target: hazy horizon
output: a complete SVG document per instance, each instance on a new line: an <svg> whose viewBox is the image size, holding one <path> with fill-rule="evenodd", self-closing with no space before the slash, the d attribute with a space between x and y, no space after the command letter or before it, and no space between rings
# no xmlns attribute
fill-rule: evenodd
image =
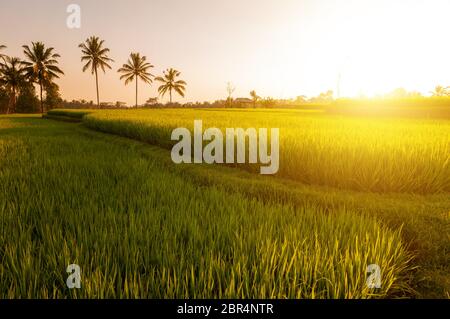
<svg viewBox="0 0 450 319"><path fill-rule="evenodd" d="M99 36L111 50L110 57L116 61L106 74L100 73L100 97L103 102L122 101L133 105L135 92L132 85L125 86L116 70L128 59L130 52L141 52L156 67L150 72L157 76L170 66L181 71L181 78L188 82L185 99L174 96L175 101L209 101L227 98L226 83L231 82L236 86L235 97L247 96L253 88L262 97L291 98L300 95L314 96L325 90L337 91L338 77L341 73L341 96L371 95L385 93L399 87L426 94L438 84L446 86L450 84L450 44L448 40L450 1L384 1L283 0L282 4L274 0L220 1L193 0L189 1L135 0L131 1L81 0L69 1L47 0L35 1L18 0L1 3L0 26L3 31L0 43L8 47L3 53L23 58L22 45L40 40L61 54L60 66L66 74L55 82L60 86L62 97L68 100L76 99L95 100L95 78L88 72L82 73L81 53L78 45L92 35ZM81 29L70 29L66 26L67 6L72 3L81 5ZM139 104L157 95L158 82L154 82L151 87L140 82Z"/></svg>

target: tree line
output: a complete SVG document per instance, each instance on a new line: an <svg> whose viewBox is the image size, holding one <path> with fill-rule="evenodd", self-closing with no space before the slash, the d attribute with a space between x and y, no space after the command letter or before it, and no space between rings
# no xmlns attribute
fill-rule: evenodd
<svg viewBox="0 0 450 319"><path fill-rule="evenodd" d="M31 46L23 45L24 60L16 57L12 57L2 54L0 56L0 101L4 113L13 113L19 111L34 111L39 106L42 113L44 109L44 102L50 105L54 105L59 98L59 89L54 80L65 73L57 66L58 62L59 54L55 53L53 48L46 48L44 44L40 42L33 42ZM39 88L39 101L37 100L34 86L36 83ZM0 45L0 51L6 49L6 46ZM46 94L45 102L43 96L44 91Z"/></svg>
<svg viewBox="0 0 450 319"><path fill-rule="evenodd" d="M0 44L0 112L4 113L27 112L34 112L39 109L42 114L46 110L59 106L62 101L59 91L59 86L54 82L65 74L58 66L60 56L53 47L47 47L41 42L32 42L31 46L27 45L23 46L24 59L3 54L6 46ZM150 86L154 80L161 83L157 90L163 98L168 93L171 104L174 92L184 98L187 83L179 78L182 73L172 68L165 70L162 75L155 77L149 70L154 67L142 54L133 52L126 63L116 71L120 74L120 80L124 80L126 85L134 81L136 98L135 106L138 107L138 85L139 79ZM114 61L109 55L111 50L104 46L105 41L96 36L92 36L79 45L82 54L81 59L83 72L90 71L95 77L97 108L101 107L99 87L99 71L105 73L108 69L112 69L111 65ZM37 95L35 85L40 90Z"/></svg>

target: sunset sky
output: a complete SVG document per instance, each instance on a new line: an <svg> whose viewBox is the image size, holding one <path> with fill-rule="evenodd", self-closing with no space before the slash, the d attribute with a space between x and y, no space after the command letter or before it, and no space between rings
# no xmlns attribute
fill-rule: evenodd
<svg viewBox="0 0 450 319"><path fill-rule="evenodd" d="M341 96L372 95L386 92L399 87L428 93L436 85L450 85L450 0L221 0L69 0L0 0L0 44L8 45L5 54L23 57L21 45L41 40L61 54L60 65L66 74L58 82L64 99L95 100L95 82L90 73L83 73L78 45L91 35L96 35L105 40L115 62L112 70L100 75L100 98L107 102L123 101L132 104L134 100L134 87L121 83L117 70L127 59L130 52L141 52L155 67L152 73L159 76L165 68L173 67L182 72L182 78L188 82L186 98L176 101L197 101L222 99L226 97L226 83L230 80L236 87L235 97L248 96L248 92L254 89L263 97L289 98L301 95L311 96L330 89L337 92L338 75L341 74ZM73 2L81 6L81 29L68 29L66 7ZM141 82L139 103L157 95L157 82L150 87Z"/></svg>

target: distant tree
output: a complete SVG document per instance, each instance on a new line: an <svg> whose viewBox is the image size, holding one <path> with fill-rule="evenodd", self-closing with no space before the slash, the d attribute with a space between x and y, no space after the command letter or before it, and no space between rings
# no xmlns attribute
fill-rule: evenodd
<svg viewBox="0 0 450 319"><path fill-rule="evenodd" d="M395 98L404 98L408 96L408 92L403 88L396 88L388 94L388 97Z"/></svg>
<svg viewBox="0 0 450 319"><path fill-rule="evenodd" d="M114 106L117 108L123 108L127 106L128 105L124 102L118 101L117 100Z"/></svg>
<svg viewBox="0 0 450 319"><path fill-rule="evenodd" d="M252 96L253 104L254 108L256 108L256 105L258 101L260 98L257 94L255 90L252 90L250 93L251 98Z"/></svg>
<svg viewBox="0 0 450 319"><path fill-rule="evenodd" d="M16 107L17 97L20 91L21 86L25 83L25 70L23 66L23 62L19 58L11 57L6 57L3 63L0 63L0 84L5 87L8 93L9 97L9 101L8 106L6 109L6 113L12 113L16 111Z"/></svg>
<svg viewBox="0 0 450 319"><path fill-rule="evenodd" d="M0 58L1 60L2 58L3 62L5 62L4 59L5 59L6 56L0 52ZM6 46L4 45L0 45L0 51L6 48Z"/></svg>
<svg viewBox="0 0 450 319"><path fill-rule="evenodd" d="M34 113L39 112L40 106L39 100L37 97L35 88L32 82L25 82L22 86L21 91L18 97L16 111L19 113Z"/></svg>
<svg viewBox="0 0 450 319"><path fill-rule="evenodd" d="M261 102L262 106L265 108L272 108L276 106L277 102L276 100L270 97L268 97L264 99Z"/></svg>
<svg viewBox="0 0 450 319"><path fill-rule="evenodd" d="M223 108L227 106L227 100L217 100L212 103L211 104L212 107L219 108Z"/></svg>
<svg viewBox="0 0 450 319"><path fill-rule="evenodd" d="M414 98L418 98L423 97L421 93L417 91L410 91L412 92L408 92L408 97Z"/></svg>
<svg viewBox="0 0 450 319"><path fill-rule="evenodd" d="M307 102L307 96L303 95L300 95L299 97L298 95L295 101L297 103L302 104Z"/></svg>
<svg viewBox="0 0 450 319"><path fill-rule="evenodd" d="M4 87L0 86L0 113L6 113L7 110L9 105L9 98L8 93Z"/></svg>
<svg viewBox="0 0 450 319"><path fill-rule="evenodd" d="M332 101L333 99L334 92L331 90L326 91L323 95L322 94L324 100L327 102Z"/></svg>
<svg viewBox="0 0 450 319"><path fill-rule="evenodd" d="M86 40L85 43L80 44L79 46L82 50L83 57L82 55L81 61L86 63L83 67L83 72L90 68L91 74L95 75L96 84L97 102L97 107L100 107L99 95L98 76L98 67L105 73L106 72L105 68L111 69L110 62L115 62L110 58L108 57L109 49L103 47L104 41L95 36L92 36Z"/></svg>
<svg viewBox="0 0 450 319"><path fill-rule="evenodd" d="M26 73L30 80L37 83L40 89L40 101L41 113L44 113L43 91L45 82L49 83L64 73L57 65L58 63L57 59L61 56L54 52L54 47L46 48L42 42L32 42L31 48L27 45L23 45L25 57L29 60L24 62Z"/></svg>
<svg viewBox="0 0 450 319"><path fill-rule="evenodd" d="M433 95L431 96L439 97L446 96L450 95L450 92L449 87L446 88L442 86L439 85L435 87L433 91L429 92Z"/></svg>
<svg viewBox="0 0 450 319"><path fill-rule="evenodd" d="M314 97L310 99L310 102L317 103L328 103L332 101L333 101L333 97L334 93L332 90L328 90L328 91L320 93L317 97Z"/></svg>
<svg viewBox="0 0 450 319"><path fill-rule="evenodd" d="M230 108L232 105L232 95L234 92L236 88L235 87L231 82L227 82L227 86L226 88L228 95L227 101L229 105Z"/></svg>
<svg viewBox="0 0 450 319"><path fill-rule="evenodd" d="M61 96L59 92L59 86L55 83L51 82L45 84L45 91L46 93L45 104L49 110L55 108L59 107L62 101Z"/></svg>
<svg viewBox="0 0 450 319"><path fill-rule="evenodd" d="M140 79L146 83L151 84L153 75L147 71L154 66L146 61L146 57L142 56L138 53L131 53L128 62L121 67L118 72L123 74L120 77L121 80L125 79L125 85L134 80L136 81L136 102L135 107L139 106L138 105L138 79Z"/></svg>
<svg viewBox="0 0 450 319"><path fill-rule="evenodd" d="M145 106L153 106L157 104L158 104L158 97L151 97L145 102Z"/></svg>
<svg viewBox="0 0 450 319"><path fill-rule="evenodd" d="M172 104L172 92L173 90L181 96L184 97L187 83L182 80L176 80L176 78L180 76L180 72L172 68L171 68L163 72L164 76L155 78L155 80L164 83L158 88L158 92L163 96L168 92L170 97L170 104Z"/></svg>

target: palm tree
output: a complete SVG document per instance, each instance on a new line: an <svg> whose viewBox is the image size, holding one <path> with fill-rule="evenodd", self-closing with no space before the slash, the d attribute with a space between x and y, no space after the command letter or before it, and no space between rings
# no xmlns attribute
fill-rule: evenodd
<svg viewBox="0 0 450 319"><path fill-rule="evenodd" d="M175 90L180 96L184 97L187 83L182 80L176 80L176 78L180 76L181 72L171 68L163 72L164 77L158 77L154 79L163 83L158 89L158 91L163 97L168 91L170 96L170 103L172 103L172 90Z"/></svg>
<svg viewBox="0 0 450 319"><path fill-rule="evenodd" d="M107 48L103 48L104 41L95 36L92 36L86 40L85 43L80 44L79 46L82 50L83 55L81 59L82 62L87 62L83 68L83 72L90 68L91 69L91 73L95 75L96 84L97 100L97 106L100 107L99 97L98 76L98 68L100 67L105 74L105 68L112 69L108 62L115 62L106 55L111 51Z"/></svg>
<svg viewBox="0 0 450 319"><path fill-rule="evenodd" d="M40 97L41 113L44 112L42 92L43 92L43 86L45 82L51 82L55 78L59 78L59 75L65 73L57 66L58 62L57 59L61 55L54 53L54 47L46 48L42 42L32 42L32 46L31 48L27 45L23 46L25 55L29 61L23 62L28 77L39 85L40 89Z"/></svg>
<svg viewBox="0 0 450 319"><path fill-rule="evenodd" d="M436 97L440 97L445 96L450 94L449 89L450 87L445 88L445 87L439 85L435 87L433 91L429 92L434 96Z"/></svg>
<svg viewBox="0 0 450 319"><path fill-rule="evenodd" d="M146 83L151 84L153 75L147 71L154 66L146 61L146 56L142 56L138 53L131 53L128 62L121 67L118 71L120 73L124 73L120 77L121 80L125 79L125 85L134 80L136 80L136 108L138 105L138 80L139 78Z"/></svg>
<svg viewBox="0 0 450 319"><path fill-rule="evenodd" d="M260 98L257 94L255 90L252 90L250 93L250 95L252 98L254 106L254 108L256 108L256 104L257 102Z"/></svg>
<svg viewBox="0 0 450 319"><path fill-rule="evenodd" d="M11 57L4 57L4 63L0 63L0 85L4 85L9 92L10 98L9 106L6 111L7 115L11 109L13 113L16 107L17 97L20 87L25 81L25 70L23 66L23 62L19 58Z"/></svg>
<svg viewBox="0 0 450 319"><path fill-rule="evenodd" d="M4 55L0 53L0 58L3 59L4 63L5 61L5 55ZM4 45L0 45L0 50L2 50L6 48L6 46Z"/></svg>

